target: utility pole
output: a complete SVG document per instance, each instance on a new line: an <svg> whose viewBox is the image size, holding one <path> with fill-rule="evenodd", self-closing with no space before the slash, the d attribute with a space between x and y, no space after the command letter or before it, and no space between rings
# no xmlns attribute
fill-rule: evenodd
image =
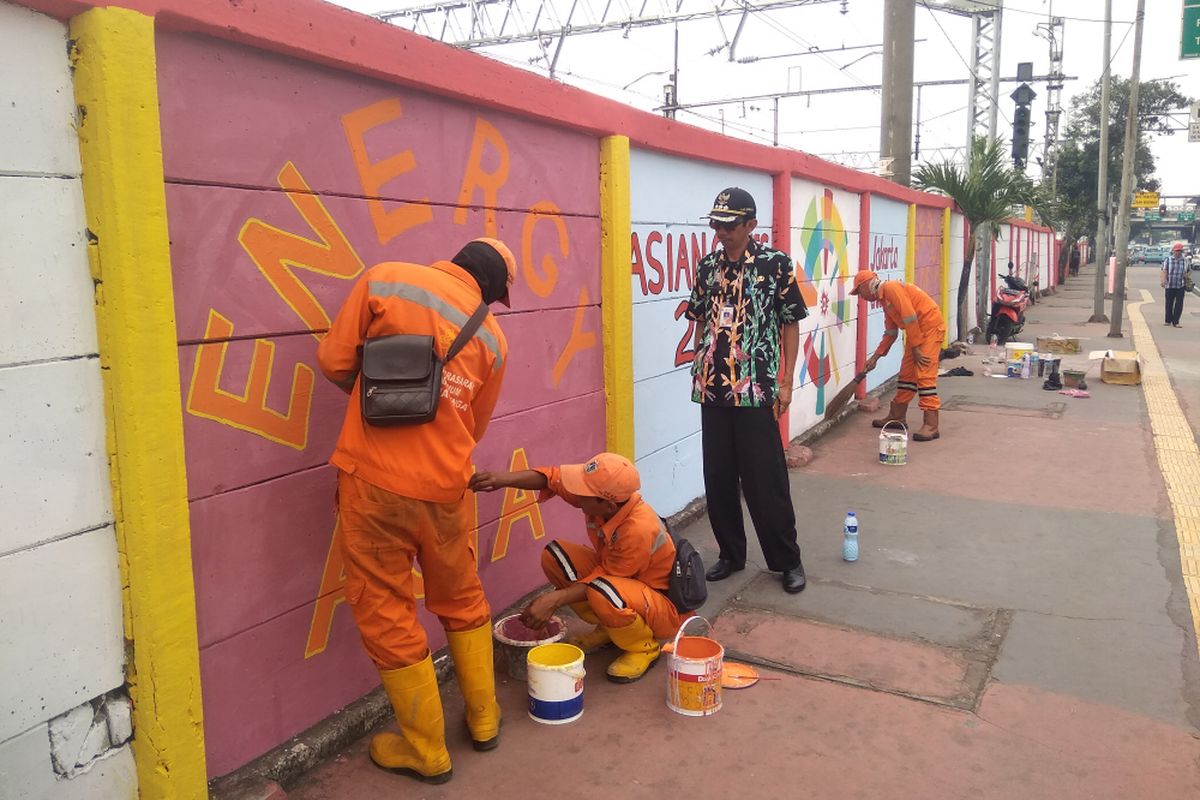
<svg viewBox="0 0 1200 800"><path fill-rule="evenodd" d="M1138 0L1135 22L1135 36L1124 147L1117 230L1117 270L1115 278L1111 323L1109 338L1122 338L1121 328L1125 295L1125 283L1128 253L1128 240L1130 224L1130 208L1132 200L1134 176L1134 158L1139 137L1138 102L1140 79L1140 67L1145 9L1145 0Z"/></svg>
<svg viewBox="0 0 1200 800"><path fill-rule="evenodd" d="M884 10L882 103L880 153L880 161L885 164L891 158L892 168L891 180L905 186L910 184L911 162L914 43L915 19L915 0L885 0Z"/></svg>
<svg viewBox="0 0 1200 800"><path fill-rule="evenodd" d="M1095 323L1110 322L1104 311L1104 299L1106 284L1109 200L1108 183L1109 98L1111 71L1112 0L1105 0L1105 20L1102 62L1103 67L1099 117L1100 130L1097 199L1098 222L1094 247L1096 262L1093 313L1088 321Z"/></svg>

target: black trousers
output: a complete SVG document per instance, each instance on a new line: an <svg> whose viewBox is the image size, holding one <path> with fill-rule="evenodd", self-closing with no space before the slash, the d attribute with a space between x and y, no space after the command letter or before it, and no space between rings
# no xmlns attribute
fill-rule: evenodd
<svg viewBox="0 0 1200 800"><path fill-rule="evenodd" d="M797 540L794 510L791 499L785 458L778 426L771 408L736 408L701 405L702 446L708 515L720 550L720 557L738 567L745 565L747 543L740 498L743 493L769 570L776 571L791 570L801 565L801 555Z"/></svg>
<svg viewBox="0 0 1200 800"><path fill-rule="evenodd" d="M1168 324L1179 324L1181 319L1184 297L1186 290L1182 287L1178 288L1165 288L1165 322Z"/></svg>

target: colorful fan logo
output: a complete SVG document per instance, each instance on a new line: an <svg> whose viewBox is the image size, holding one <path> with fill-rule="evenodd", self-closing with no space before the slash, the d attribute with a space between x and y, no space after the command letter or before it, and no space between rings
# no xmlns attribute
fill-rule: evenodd
<svg viewBox="0 0 1200 800"><path fill-rule="evenodd" d="M836 360L834 339L852 319L857 300L848 294L850 270L847 247L848 235L830 189L825 189L822 197L811 201L805 214L800 235L803 268L807 279L801 286L803 297L816 324L815 328L804 337L802 366L800 378L802 384L809 375L817 390L816 414L824 414L826 385L837 378L839 368Z"/></svg>

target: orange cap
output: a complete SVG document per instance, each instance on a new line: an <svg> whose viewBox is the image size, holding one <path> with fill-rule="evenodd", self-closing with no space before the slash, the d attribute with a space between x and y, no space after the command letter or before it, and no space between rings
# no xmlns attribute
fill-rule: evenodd
<svg viewBox="0 0 1200 800"><path fill-rule="evenodd" d="M1173 243L1172 251L1183 251L1184 247L1183 243L1179 242Z"/></svg>
<svg viewBox="0 0 1200 800"><path fill-rule="evenodd" d="M501 255L505 263L508 275L505 294L497 300L507 307L511 307L508 290L514 284L517 268L516 261L512 252L502 241L492 238L480 237L474 240L488 245Z"/></svg>
<svg viewBox="0 0 1200 800"><path fill-rule="evenodd" d="M852 295L858 295L861 287L865 284L877 278L877 274L870 270L859 270L856 274L853 280L853 287L850 293Z"/></svg>
<svg viewBox="0 0 1200 800"><path fill-rule="evenodd" d="M560 473L563 486L569 493L579 496L597 497L618 503L628 500L640 487L640 476L635 466L627 459L617 454L605 452L597 455L585 464L565 465L561 466Z"/></svg>

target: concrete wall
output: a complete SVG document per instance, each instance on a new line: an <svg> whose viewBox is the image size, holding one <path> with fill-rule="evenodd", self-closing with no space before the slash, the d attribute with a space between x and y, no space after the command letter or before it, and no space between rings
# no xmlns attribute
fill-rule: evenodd
<svg viewBox="0 0 1200 800"><path fill-rule="evenodd" d="M772 184L770 175L665 155L634 148L630 156L632 298L635 461L642 476L644 495L662 515L674 514L703 493L699 406L691 402L691 371L695 325L682 316L692 289L698 260L717 245L704 217L717 193L728 186L742 186L755 197L760 221L754 235L770 245L773 221Z"/></svg>
<svg viewBox="0 0 1200 800"><path fill-rule="evenodd" d="M907 204L874 195L871 199L870 214L869 268L876 272L881 279L903 281L905 277L906 255L908 247L907 230ZM874 389L898 373L903 354L902 347L893 345L889 353L866 378L867 388ZM870 357L881 341L885 325L882 306L875 302L868 307L866 353Z"/></svg>
<svg viewBox="0 0 1200 800"><path fill-rule="evenodd" d="M965 248L964 224L962 215L956 212L951 214L950 228L951 240L949 251L948 269L949 289L948 295L949 301L947 309L949 336L952 341L958 338L958 310L957 298L960 285ZM969 295L968 309L969 319L973 320L974 295Z"/></svg>
<svg viewBox="0 0 1200 800"><path fill-rule="evenodd" d="M493 234L511 243L519 262L513 309L500 316L512 348L506 385L477 464L506 469L583 460L607 446L637 458L649 500L666 515L702 495L697 410L688 397L690 328L680 311L700 256L714 245L702 217L719 189L742 184L758 199L759 237L793 254L812 316L803 323L793 411L780 425L787 436L808 431L880 333L847 295L852 274L865 263L896 279L917 268L931 282L942 231L929 226L949 203L800 153L741 142L647 114L311 0L282 5L129 0L136 13L90 0L18 0L57 19L5 5L0 56L5 90L20 102L0 108L0 180L6 214L0 268L8 279L0 341L0 404L16 456L1 465L0 500L14 524L0 532L0 592L21 614L0 621L5 700L16 709L0 720L0 765L27 763L38 742L82 740L68 760L106 740L113 754L87 773L113 782L89 796L128 795L127 731L121 654L172 663L132 712L148 742L135 753L144 791L202 797L204 777L226 774L359 697L377 683L344 603L329 455L347 401L316 375L315 347L356 276L378 261L446 259L468 238ZM89 100L83 151L88 218L100 213L104 276L122 276L123 304L102 303L103 331L125 331L108 380L109 425L136 427L142 395L130 390L136 354L154 351L170 368L139 389L171 388L151 401L164 434L114 452L131 460L116 497L143 499L120 507L127 574L117 573L93 313L64 21L88 36L75 76ZM477 498L475 534L481 575L494 609L541 584L536 555L549 536L583 537L582 518L561 504L536 506L530 493L514 491ZM145 511L170 506L169 529L191 558L171 560ZM136 457L157 445L173 452L175 476L156 484L151 462ZM110 155L100 135L132 119L138 145ZM158 314L149 329L131 324L142 300ZM118 591L123 578L130 589L123 644ZM131 290L142 268L155 274L145 297ZM899 363L899 348L871 379L887 379ZM421 611L433 648L442 645L438 624Z"/></svg>
<svg viewBox="0 0 1200 800"><path fill-rule="evenodd" d="M476 236L495 236L511 244L522 272L512 291L513 309L498 314L512 352L492 428L475 457L481 468L504 469L582 461L605 448L599 276L598 139L202 37L166 33L158 35L158 74L179 350L209 773L222 775L360 696L377 683L343 599L339 550L335 547L334 470L325 464L342 423L346 396L319 376L315 347L363 267L391 259L424 263L449 257ZM543 581L537 557L548 535L583 539L582 519L564 503L535 506L533 493L510 491L476 497L480 572L493 607L501 609ZM445 644L440 624L422 608L421 618L435 650Z"/></svg>
<svg viewBox="0 0 1200 800"><path fill-rule="evenodd" d="M78 144L73 127L75 106L68 62L66 28L60 21L0 2L0 180L0 406L0 596L0 796L7 798L130 798L136 793L124 683L121 590L106 453L104 403L86 242Z"/></svg>
<svg viewBox="0 0 1200 800"><path fill-rule="evenodd" d="M826 402L855 377L858 300L849 294L859 260L859 195L818 181L793 178L790 188L790 251L796 264L797 275L809 315L800 325L800 351L796 368L793 399L788 418L788 435L794 437L807 430L823 418Z"/></svg>

